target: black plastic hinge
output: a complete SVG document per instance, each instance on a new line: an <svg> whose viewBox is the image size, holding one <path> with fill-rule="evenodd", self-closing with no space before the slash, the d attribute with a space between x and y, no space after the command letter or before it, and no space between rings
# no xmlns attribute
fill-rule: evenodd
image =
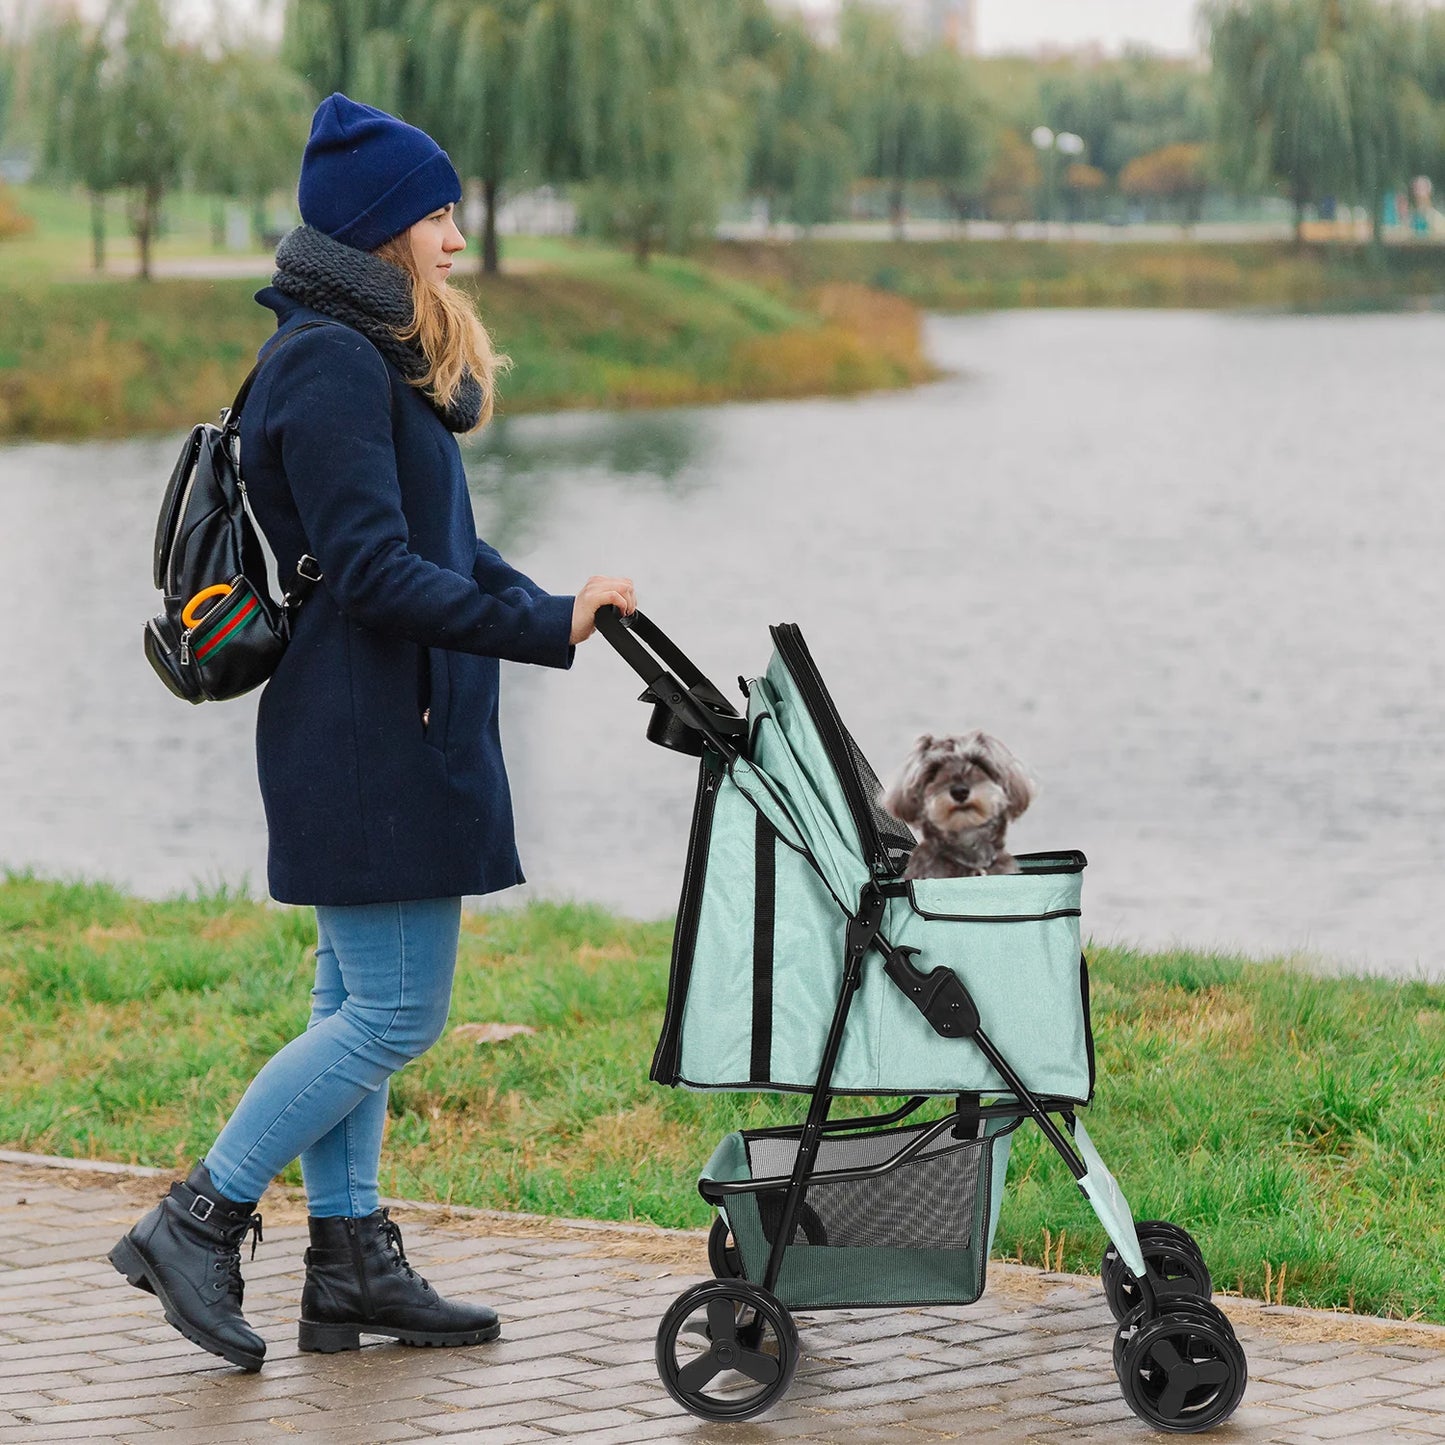
<svg viewBox="0 0 1445 1445"><path fill-rule="evenodd" d="M897 946L888 953L884 971L919 1010L935 1032L946 1038L970 1038L979 1031L980 1017L971 996L955 972L941 965L926 974L913 966L910 959L920 951L912 946Z"/></svg>

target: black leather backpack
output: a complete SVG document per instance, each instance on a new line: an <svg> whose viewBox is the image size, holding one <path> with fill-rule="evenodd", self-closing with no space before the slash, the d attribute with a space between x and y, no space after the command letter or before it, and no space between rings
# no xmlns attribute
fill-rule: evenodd
<svg viewBox="0 0 1445 1445"><path fill-rule="evenodd" d="M145 655L170 691L192 703L233 698L262 684L271 676L288 642L294 614L321 576L315 559L308 554L297 560L292 580L279 603L272 594L261 535L248 508L240 462L240 413L262 364L293 335L326 322L304 322L262 354L217 424L197 424L186 440L162 499L155 540L153 581L163 594L163 610L144 626Z"/></svg>

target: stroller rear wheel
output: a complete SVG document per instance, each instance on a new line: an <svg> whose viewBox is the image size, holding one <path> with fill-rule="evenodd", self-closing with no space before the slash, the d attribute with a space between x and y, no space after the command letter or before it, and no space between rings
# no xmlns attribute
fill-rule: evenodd
<svg viewBox="0 0 1445 1445"><path fill-rule="evenodd" d="M788 1310L768 1292L744 1280L713 1280L694 1286L679 1296L664 1314L657 1333L656 1362L660 1378L671 1396L689 1412L707 1420L732 1421L750 1419L764 1412L787 1392L798 1364L800 1349L796 1328Z"/></svg>
<svg viewBox="0 0 1445 1445"><path fill-rule="evenodd" d="M1122 1346L1119 1374L1121 1391L1132 1412L1154 1428L1171 1433L1190 1433L1209 1429L1227 1419L1239 1405L1247 1382L1247 1361L1226 1316L1206 1300L1172 1301L1154 1318L1139 1325Z"/></svg>
<svg viewBox="0 0 1445 1445"><path fill-rule="evenodd" d="M1143 1221L1136 1226L1141 1251L1151 1275L1157 1298L1185 1297L1208 1300L1212 1293L1212 1278L1197 1243L1185 1229L1166 1221ZM1112 1243L1105 1252L1101 1266L1102 1283L1109 1308L1117 1321L1122 1321L1143 1301L1136 1278Z"/></svg>
<svg viewBox="0 0 1445 1445"><path fill-rule="evenodd" d="M719 1279L743 1279L745 1275L740 1253L733 1239L730 1228L725 1218L720 1215L714 1221L708 1236L708 1258L713 1275Z"/></svg>

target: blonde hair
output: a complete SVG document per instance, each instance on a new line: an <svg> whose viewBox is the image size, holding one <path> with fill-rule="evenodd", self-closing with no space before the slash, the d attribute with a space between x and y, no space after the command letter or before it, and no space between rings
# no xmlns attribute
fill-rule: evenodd
<svg viewBox="0 0 1445 1445"><path fill-rule="evenodd" d="M379 246L374 254L404 270L410 279L414 318L409 326L397 329L397 339L405 345L419 345L429 364L426 373L411 384L429 390L443 408L450 404L455 396L468 369L482 385L484 395L482 411L475 430L487 424L493 413L495 375L511 367L511 357L496 353L470 295L449 285L439 287L421 274L415 262L407 232L403 232Z"/></svg>

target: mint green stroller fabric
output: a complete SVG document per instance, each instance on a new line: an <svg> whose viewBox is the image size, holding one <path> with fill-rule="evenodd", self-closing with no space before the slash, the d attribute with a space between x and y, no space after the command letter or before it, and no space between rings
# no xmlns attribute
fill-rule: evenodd
<svg viewBox="0 0 1445 1445"><path fill-rule="evenodd" d="M668 1015L652 1074L660 1082L696 1088L810 1090L815 1083L842 976L846 921L870 876L854 815L803 695L777 652L764 675L749 682L749 756L728 764L706 751L675 946ZM1032 1092L1085 1104L1093 1091L1093 1061L1080 937L1081 853L1021 857L1019 874L910 882L906 897L889 898L881 932L890 944L918 949L912 964L925 973L941 964L957 972L977 1004L983 1029ZM832 1093L1007 1093L1004 1084L970 1040L941 1038L888 976L876 949L868 955L831 1086ZM877 782L858 753L861 773Z"/></svg>

